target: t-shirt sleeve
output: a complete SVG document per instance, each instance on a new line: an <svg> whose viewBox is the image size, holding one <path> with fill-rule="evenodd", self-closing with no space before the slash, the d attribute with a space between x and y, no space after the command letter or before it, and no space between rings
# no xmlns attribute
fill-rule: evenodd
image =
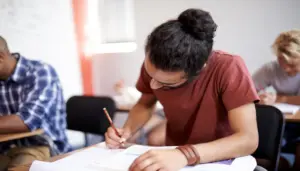
<svg viewBox="0 0 300 171"><path fill-rule="evenodd" d="M264 65L255 72L252 76L252 78L253 80L257 91L261 90L271 85L271 79L273 79L273 76L274 72L272 71L272 67L273 63L269 63Z"/></svg>
<svg viewBox="0 0 300 171"><path fill-rule="evenodd" d="M223 66L221 70L223 70L221 73L221 94L223 103L228 112L233 109L234 109L243 105L251 103L255 103L259 101L259 98L254 86L254 84L248 71L241 57L233 57L227 64L225 63L222 64Z"/></svg>
<svg viewBox="0 0 300 171"><path fill-rule="evenodd" d="M148 75L144 67L144 64L143 64L140 71L140 75L136 84L136 86L137 90L144 94L153 94L153 91L150 86L151 77Z"/></svg>

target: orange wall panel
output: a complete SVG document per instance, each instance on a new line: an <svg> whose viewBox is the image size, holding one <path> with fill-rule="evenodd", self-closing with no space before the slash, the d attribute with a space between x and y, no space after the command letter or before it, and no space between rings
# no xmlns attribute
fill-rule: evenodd
<svg viewBox="0 0 300 171"><path fill-rule="evenodd" d="M82 80L83 86L83 91L84 95L93 95L93 83L92 76L93 78L92 71L92 59L86 56L85 56L84 52L85 36L84 30L84 26L86 22L87 8L87 1L85 0L74 0L72 1L73 5L73 15L75 27L76 38L77 42L77 46L79 58L81 69Z"/></svg>

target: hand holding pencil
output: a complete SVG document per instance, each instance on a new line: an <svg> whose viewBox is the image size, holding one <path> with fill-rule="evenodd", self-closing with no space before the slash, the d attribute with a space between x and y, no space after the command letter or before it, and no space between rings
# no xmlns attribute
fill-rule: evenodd
<svg viewBox="0 0 300 171"><path fill-rule="evenodd" d="M269 105L273 105L276 101L277 97L276 93L271 92L267 92L264 87L259 85L258 88L258 92L260 100L259 104L260 102L260 104Z"/></svg>
<svg viewBox="0 0 300 171"><path fill-rule="evenodd" d="M259 96L260 100L260 104L268 105L272 105L275 104L277 99L277 95L274 93L270 93L264 92L266 93L261 93Z"/></svg>
<svg viewBox="0 0 300 171"><path fill-rule="evenodd" d="M123 147L127 140L131 135L131 134L129 129L119 129L115 127L106 109L107 108L103 108L104 112L107 118L110 123L111 126L110 126L105 134L105 141L108 148L112 148L114 149L118 148Z"/></svg>

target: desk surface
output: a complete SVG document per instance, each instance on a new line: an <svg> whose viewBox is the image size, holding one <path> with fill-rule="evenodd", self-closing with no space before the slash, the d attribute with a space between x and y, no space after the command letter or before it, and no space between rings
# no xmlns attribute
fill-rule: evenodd
<svg viewBox="0 0 300 171"><path fill-rule="evenodd" d="M285 114L286 123L287 122L295 122L299 123L300 121L300 109L296 114L292 115L293 114Z"/></svg>
<svg viewBox="0 0 300 171"><path fill-rule="evenodd" d="M298 111L295 115L287 114L285 116L287 122L300 122L300 111ZM78 150L65 154L51 158L49 161L55 161L61 159L77 152L81 150ZM24 166L20 166L12 169L9 171L29 171L30 165L26 165Z"/></svg>
<svg viewBox="0 0 300 171"><path fill-rule="evenodd" d="M6 134L0 134L0 142L3 142L12 140L19 139L27 137L29 137L42 134L44 131L41 129L36 130L31 132L18 133Z"/></svg>

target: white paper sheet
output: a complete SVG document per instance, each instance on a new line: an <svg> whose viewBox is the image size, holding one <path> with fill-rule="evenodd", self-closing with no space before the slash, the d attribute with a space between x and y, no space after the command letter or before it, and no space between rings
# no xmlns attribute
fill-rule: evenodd
<svg viewBox="0 0 300 171"><path fill-rule="evenodd" d="M283 113L296 114L300 108L300 106L298 105L294 105L283 103L277 103L273 105L273 106L277 108Z"/></svg>
<svg viewBox="0 0 300 171"><path fill-rule="evenodd" d="M148 151L152 149L173 149L177 147L175 146L164 146L160 147L150 146L138 145L134 145L130 147L123 151L123 153L130 155L139 155L143 154Z"/></svg>
<svg viewBox="0 0 300 171"><path fill-rule="evenodd" d="M180 170L183 171L242 171L240 170L247 171L253 171L257 164L256 165L256 160L251 156L245 156L247 157L243 157L232 160L221 161L212 163L204 164L199 165L194 167L186 167ZM102 164L102 167L113 168L113 169L127 171L133 161L140 155L152 149L173 149L176 147L153 147L137 145L134 145L120 153L119 153L113 157L104 164Z"/></svg>
<svg viewBox="0 0 300 171"><path fill-rule="evenodd" d="M89 148L65 158L52 163L42 162L36 161L31 165L30 171L64 171L68 170L77 171L127 171L132 163L138 156L151 149L172 149L176 147L153 147L137 145L133 145L125 150L113 150L105 148L102 143L101 145ZM252 171L256 167L256 163L255 159L251 156L246 156L232 160L222 161L213 163L203 164L193 167L186 167L180 170L182 171L242 171Z"/></svg>
<svg viewBox="0 0 300 171"><path fill-rule="evenodd" d="M51 163L39 161L34 161L31 166L29 170L30 171L53 171L54 169L52 167Z"/></svg>
<svg viewBox="0 0 300 171"><path fill-rule="evenodd" d="M125 150L117 149L115 150L106 148L104 143L100 144L95 146L69 156L60 160L51 163L45 162L35 161L31 166L30 171L65 171L69 170L76 171L100 171L98 170L105 171L116 171L113 169L111 169L103 167L102 163L107 163L106 160L107 160L113 156Z"/></svg>

